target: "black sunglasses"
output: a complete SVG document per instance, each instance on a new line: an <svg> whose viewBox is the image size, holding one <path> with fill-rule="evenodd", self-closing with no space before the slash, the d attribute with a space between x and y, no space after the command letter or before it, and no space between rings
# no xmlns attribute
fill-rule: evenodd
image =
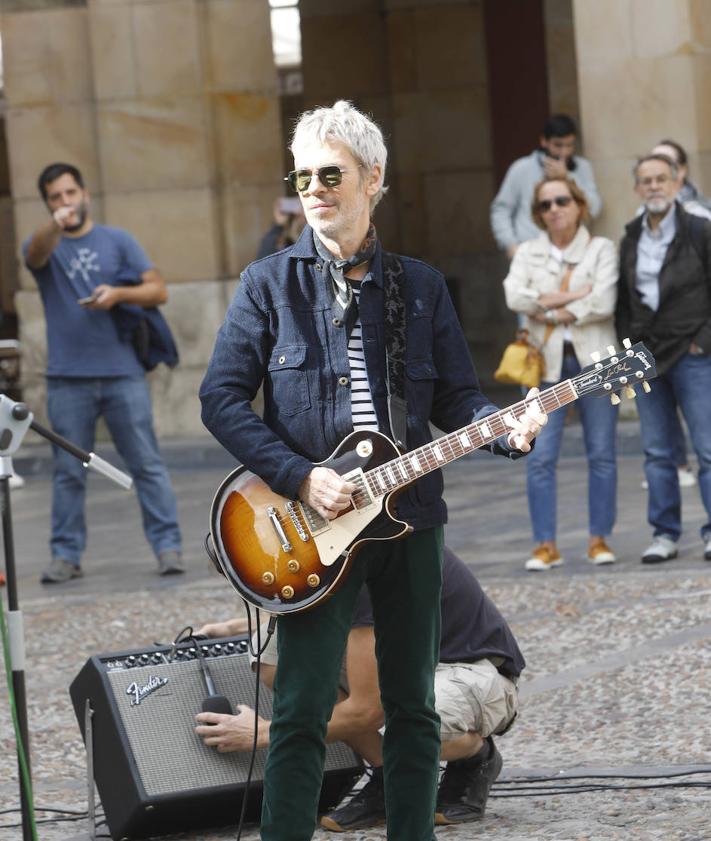
<svg viewBox="0 0 711 841"><path fill-rule="evenodd" d="M539 201L537 206L539 211L544 212L548 212L554 204L559 207L566 207L571 204L574 200L571 196L558 196L551 200L545 200Z"/></svg>
<svg viewBox="0 0 711 841"><path fill-rule="evenodd" d="M349 171L336 165L327 165L314 170L308 169L298 169L290 172L283 180L287 181L293 190L300 193L307 191L310 185L314 173L322 184L328 188L333 188L339 186L342 182L343 174Z"/></svg>

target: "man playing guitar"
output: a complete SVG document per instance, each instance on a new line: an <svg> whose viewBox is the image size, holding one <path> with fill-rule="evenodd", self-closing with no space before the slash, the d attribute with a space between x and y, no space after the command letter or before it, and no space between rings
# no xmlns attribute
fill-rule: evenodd
<svg viewBox="0 0 711 841"><path fill-rule="evenodd" d="M353 507L357 486L332 466L319 465L353 429L391 433L386 342L385 259L370 216L383 194L387 153L379 127L345 101L301 115L291 145L296 168L287 178L301 199L308 225L294 246L250 265L245 271L220 331L201 391L204 423L214 436L277 495L304 502L328 524ZM326 727L337 697L337 684L355 600L363 583L368 585L373 608L380 690L385 719L383 762L388 841L432 841L439 762L439 722L434 703L434 672L439 658L442 527L446 519L441 472L434 469L407 485L397 500L397 516L412 528L402 540L374 539L361 549L336 591L311 609L279 615L279 655L264 788L261 834L262 841L309 841L314 833L323 768ZM431 442L430 422L447 433L498 412L482 393L441 273L417 260L398 256L406 341L404 353L407 452ZM547 417L532 389L524 415L506 414L504 433L488 449L514 459L527 451ZM251 402L264 385L264 419L251 410Z"/></svg>

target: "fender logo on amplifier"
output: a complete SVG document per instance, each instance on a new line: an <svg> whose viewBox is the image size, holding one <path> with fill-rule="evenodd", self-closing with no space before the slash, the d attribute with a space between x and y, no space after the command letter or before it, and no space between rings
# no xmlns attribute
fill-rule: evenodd
<svg viewBox="0 0 711 841"><path fill-rule="evenodd" d="M126 694L132 697L130 704L132 706L138 706L148 696L161 687L167 684L169 679L165 677L157 677L153 675L148 677L148 682L140 687L136 682L132 682L126 689Z"/></svg>

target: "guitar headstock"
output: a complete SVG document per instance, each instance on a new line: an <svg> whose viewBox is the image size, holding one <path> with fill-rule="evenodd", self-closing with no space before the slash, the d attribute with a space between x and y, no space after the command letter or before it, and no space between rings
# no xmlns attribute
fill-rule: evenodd
<svg viewBox="0 0 711 841"><path fill-rule="evenodd" d="M636 395L633 387L640 383L645 391L650 391L648 381L656 376L656 367L653 355L641 342L632 345L629 339L624 339L623 350L618 352L611 345L607 349L609 356L603 359L598 353L591 354L594 363L587 366L571 381L578 398L589 395L598 396L609 394L613 403L621 402L616 392L624 389L625 395L633 399Z"/></svg>

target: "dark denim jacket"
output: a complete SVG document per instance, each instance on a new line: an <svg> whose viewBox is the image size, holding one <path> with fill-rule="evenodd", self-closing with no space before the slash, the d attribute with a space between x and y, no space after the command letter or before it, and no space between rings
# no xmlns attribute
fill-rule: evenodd
<svg viewBox="0 0 711 841"><path fill-rule="evenodd" d="M299 240L290 248L248 265L218 334L215 349L200 391L203 423L230 453L280 494L294 499L314 463L326 459L352 429L350 379L346 330L334 321L332 284L325 281L310 227L306 227ZM431 441L429 422L449 433L497 410L481 392L467 347L441 273L416 259L400 257L405 271L404 291L407 323L406 381L408 450ZM379 244L368 277L363 281L359 308L368 377L381 431L390 436L387 405L384 304L381 249ZM432 527L446 522L441 471L434 471L420 479L399 497L397 514L416 528ZM263 383L264 420L251 410L250 403ZM494 451L514 458L521 454L496 443Z"/></svg>

